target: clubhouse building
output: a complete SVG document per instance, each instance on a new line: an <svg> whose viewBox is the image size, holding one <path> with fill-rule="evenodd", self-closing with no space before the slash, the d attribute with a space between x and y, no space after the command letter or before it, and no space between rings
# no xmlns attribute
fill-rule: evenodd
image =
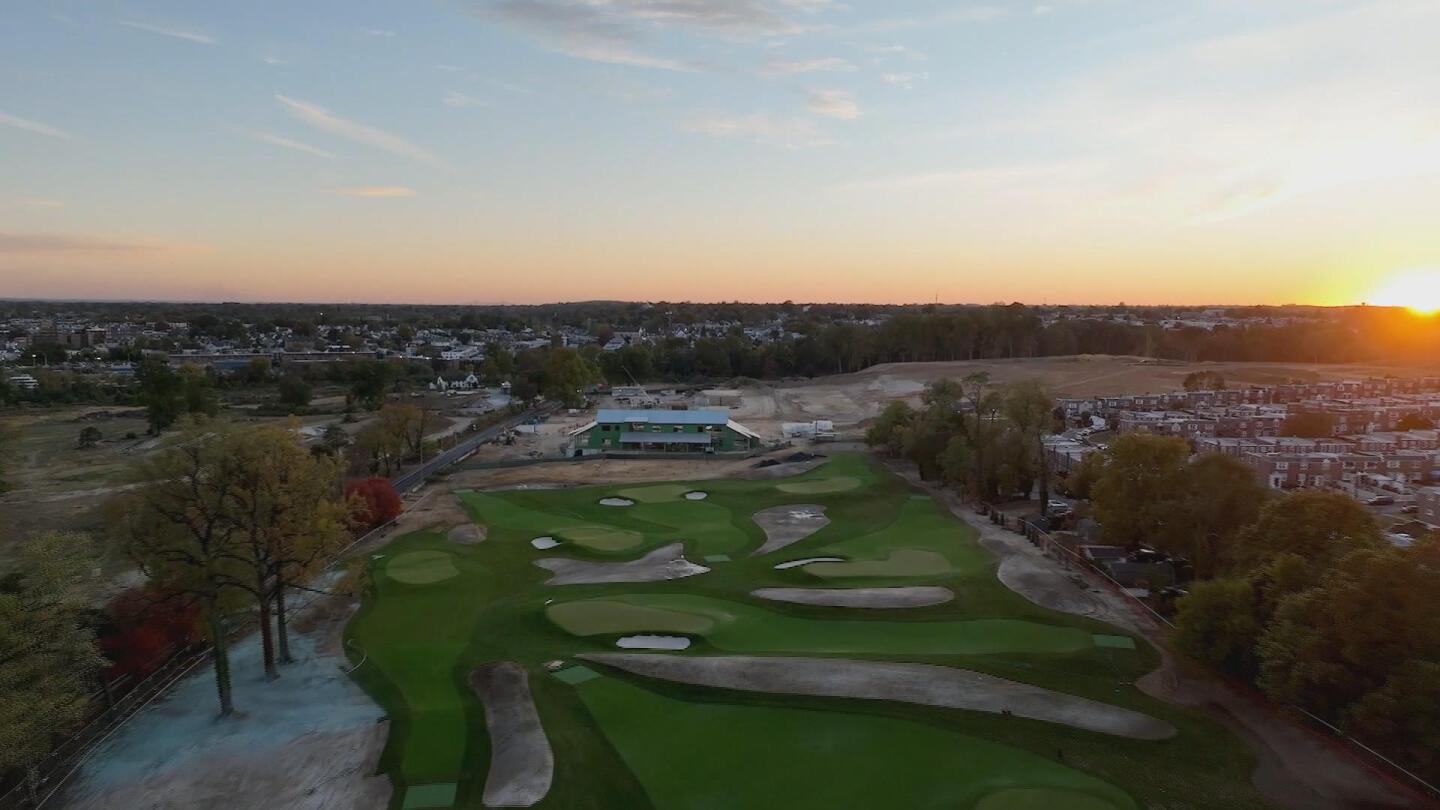
<svg viewBox="0 0 1440 810"><path fill-rule="evenodd" d="M761 436L728 418L728 413L725 409L679 410L646 409L642 410L600 409L593 421L571 432L576 455L607 453L739 453L759 449L762 445Z"/></svg>

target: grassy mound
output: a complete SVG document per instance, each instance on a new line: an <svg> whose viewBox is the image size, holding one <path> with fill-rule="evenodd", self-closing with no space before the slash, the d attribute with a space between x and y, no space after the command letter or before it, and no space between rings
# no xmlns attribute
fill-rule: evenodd
<svg viewBox="0 0 1440 810"><path fill-rule="evenodd" d="M385 566L385 574L392 579L408 584L429 584L446 580L458 576L459 572L454 563L452 555L442 551L415 551L396 555L388 560Z"/></svg>

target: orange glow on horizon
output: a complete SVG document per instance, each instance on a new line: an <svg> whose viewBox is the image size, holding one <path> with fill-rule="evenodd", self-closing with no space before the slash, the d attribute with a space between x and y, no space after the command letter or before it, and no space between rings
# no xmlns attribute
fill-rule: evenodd
<svg viewBox="0 0 1440 810"><path fill-rule="evenodd" d="M1433 315L1440 311L1440 269L1422 269L1401 272L1390 279L1372 293L1369 302L1375 305L1404 307L1417 314L1424 315Z"/></svg>

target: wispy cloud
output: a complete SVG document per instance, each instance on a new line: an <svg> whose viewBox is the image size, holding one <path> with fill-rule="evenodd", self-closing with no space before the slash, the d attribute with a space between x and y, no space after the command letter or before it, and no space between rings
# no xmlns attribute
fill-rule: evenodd
<svg viewBox="0 0 1440 810"><path fill-rule="evenodd" d="M366 198L405 198L417 196L417 192L411 188L400 186L361 186L359 187L349 187L336 189L337 193L348 196Z"/></svg>
<svg viewBox="0 0 1440 810"><path fill-rule="evenodd" d="M296 119L324 132L421 163L434 166L441 166L441 161L428 151L401 137L372 126L341 117L316 104L278 94L276 98Z"/></svg>
<svg viewBox="0 0 1440 810"><path fill-rule="evenodd" d="M71 253L132 253L164 250L166 246L139 242L129 242L85 235L0 232L0 253L27 253L40 254Z"/></svg>
<svg viewBox="0 0 1440 810"><path fill-rule="evenodd" d="M216 44L217 40L211 36L177 28L130 20L119 20L117 24L155 34L200 44L211 45Z"/></svg>
<svg viewBox="0 0 1440 810"><path fill-rule="evenodd" d="M852 120L861 117L860 107L849 92L841 90L815 90L808 94L807 109L814 113L844 120Z"/></svg>
<svg viewBox="0 0 1440 810"><path fill-rule="evenodd" d="M887 72L880 75L883 82L905 89L912 89L916 84L929 78L929 72Z"/></svg>
<svg viewBox="0 0 1440 810"><path fill-rule="evenodd" d="M856 66L847 60L837 57L826 57L804 60L770 60L766 66L766 72L777 74L797 74L817 72L851 72L858 70Z"/></svg>
<svg viewBox="0 0 1440 810"><path fill-rule="evenodd" d="M75 138L72 134L53 126L40 122L15 116L0 112L0 126L7 126L13 128L64 140L74 140Z"/></svg>
<svg viewBox="0 0 1440 810"><path fill-rule="evenodd" d="M859 24L854 30L863 33L878 33L961 24L986 23L1010 16L1011 10L1008 6L992 4L964 4L933 13L913 16L881 18Z"/></svg>
<svg viewBox="0 0 1440 810"><path fill-rule="evenodd" d="M260 131L249 132L251 137L258 141L272 145L308 154L326 159L335 159L336 155L320 148L300 141L266 132Z"/></svg>
<svg viewBox="0 0 1440 810"><path fill-rule="evenodd" d="M692 118L683 124L683 128L690 132L725 138L741 138L760 143L783 146L792 148L825 145L833 142L819 132L812 121L799 117L776 119L764 114L753 114L740 116L704 116Z"/></svg>
<svg viewBox="0 0 1440 810"><path fill-rule="evenodd" d="M456 108L483 106L487 104L484 100L456 91L447 91L442 98L442 104L449 107Z"/></svg>
<svg viewBox="0 0 1440 810"><path fill-rule="evenodd" d="M646 49L651 31L664 27L737 39L761 37L797 32L806 28L757 0L472 0L470 7L480 16L522 31L546 47L576 58L606 63L675 71L701 70L702 63L650 53ZM785 0L783 8L813 15L831 5L825 0Z"/></svg>

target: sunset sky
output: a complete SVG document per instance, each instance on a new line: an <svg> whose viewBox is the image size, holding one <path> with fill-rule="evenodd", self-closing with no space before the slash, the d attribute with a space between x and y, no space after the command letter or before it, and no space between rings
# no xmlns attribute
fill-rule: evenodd
<svg viewBox="0 0 1440 810"><path fill-rule="evenodd" d="M579 299L1095 303L1352 303L1392 294L1395 277L1440 268L1440 1L1432 0L1043 0L960 3L850 0L251 0L229 3L26 0L6 4L0 31L0 297L527 303Z"/></svg>

